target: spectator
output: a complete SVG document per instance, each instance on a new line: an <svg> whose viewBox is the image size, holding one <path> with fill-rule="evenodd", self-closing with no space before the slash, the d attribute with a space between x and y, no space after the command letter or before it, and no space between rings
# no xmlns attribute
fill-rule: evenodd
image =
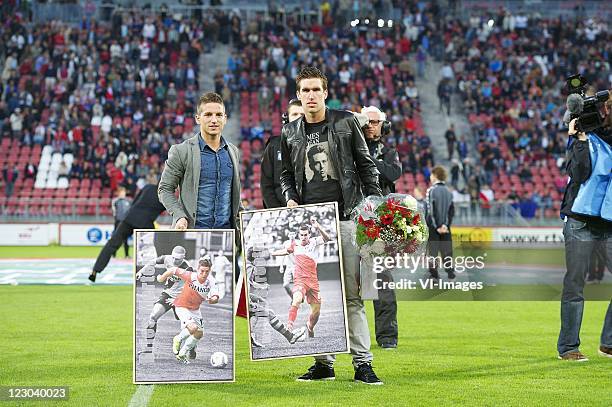
<svg viewBox="0 0 612 407"><path fill-rule="evenodd" d="M6 198L10 198L13 194L14 188L15 183L18 177L19 172L16 164L11 170L8 165L9 164L5 164L3 170L3 178L5 185L5 194Z"/></svg>
<svg viewBox="0 0 612 407"><path fill-rule="evenodd" d="M482 213L484 217L489 217L492 206L494 202L494 193L488 184L484 184L480 192L480 197Z"/></svg>
<svg viewBox="0 0 612 407"><path fill-rule="evenodd" d="M533 219L536 215L537 210L538 206L534 200L532 195L524 194L519 204L520 213L523 218L528 219Z"/></svg>
<svg viewBox="0 0 612 407"><path fill-rule="evenodd" d="M437 89L437 93L439 101L439 111L443 111L443 107L446 107L447 115L450 115L452 87L447 79L442 79L439 83Z"/></svg>
<svg viewBox="0 0 612 407"><path fill-rule="evenodd" d="M447 142L448 160L452 160L455 147L455 143L457 139L456 136L454 129L454 125L452 122L449 127L444 136Z"/></svg>
<svg viewBox="0 0 612 407"><path fill-rule="evenodd" d="M69 179L70 170L69 169L64 160L62 160L58 169L57 176L58 174L58 181L63 178L67 180Z"/></svg>
<svg viewBox="0 0 612 407"><path fill-rule="evenodd" d="M16 108L14 112L10 116L10 120L12 135L13 139L20 139L23 128L23 124L24 118L20 108Z"/></svg>
<svg viewBox="0 0 612 407"><path fill-rule="evenodd" d="M24 178L27 179L34 179L36 178L37 170L37 166L35 165L30 161L29 163L25 165L24 172Z"/></svg>

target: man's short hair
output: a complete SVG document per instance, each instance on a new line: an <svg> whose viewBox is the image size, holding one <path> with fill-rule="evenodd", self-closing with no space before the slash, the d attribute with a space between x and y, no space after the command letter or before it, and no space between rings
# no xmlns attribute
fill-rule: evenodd
<svg viewBox="0 0 612 407"><path fill-rule="evenodd" d="M328 82L326 75L321 71L317 67L307 66L302 68L298 74L296 78L296 86L298 91L301 90L300 84L301 80L306 79L310 79L317 78L321 79L322 83L323 91L327 90Z"/></svg>
<svg viewBox="0 0 612 407"><path fill-rule="evenodd" d="M293 99L291 99L288 105L287 110L288 111L292 106L301 107L302 107L301 101L299 99L295 98Z"/></svg>
<svg viewBox="0 0 612 407"><path fill-rule="evenodd" d="M212 265L212 263L209 256L204 256L199 259L198 264L199 266L208 267L210 268Z"/></svg>
<svg viewBox="0 0 612 407"><path fill-rule="evenodd" d="M302 224L299 229L301 231L307 231L310 235L310 226L306 224Z"/></svg>
<svg viewBox="0 0 612 407"><path fill-rule="evenodd" d="M314 162L314 155L318 154L323 153L327 156L327 152L323 147L322 145L314 145L309 149L307 154L308 158L309 166L312 170L313 168Z"/></svg>
<svg viewBox="0 0 612 407"><path fill-rule="evenodd" d="M385 121L386 119L386 114L379 109L378 107L374 106L368 106L362 108L361 113L365 114L371 112L373 112L378 113L379 117L379 120Z"/></svg>
<svg viewBox="0 0 612 407"><path fill-rule="evenodd" d="M438 180L443 182L446 181L447 177L447 172L445 168L442 166L438 165L434 167L433 166L432 173Z"/></svg>
<svg viewBox="0 0 612 407"><path fill-rule="evenodd" d="M216 103L220 104L224 106L223 98L218 94L214 92L208 92L201 95L198 101L197 110L199 114L201 110L201 106L204 104L211 103Z"/></svg>

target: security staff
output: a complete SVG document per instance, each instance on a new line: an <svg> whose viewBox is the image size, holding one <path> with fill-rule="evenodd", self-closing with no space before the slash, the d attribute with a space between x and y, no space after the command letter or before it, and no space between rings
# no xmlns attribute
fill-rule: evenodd
<svg viewBox="0 0 612 407"><path fill-rule="evenodd" d="M267 144L262 157L261 168L261 190L265 208L274 208L286 206L286 202L281 190L280 181L280 176L282 169L280 142L281 137L271 137ZM292 99L289 103L287 113L283 114L283 125L293 121L303 116L304 110L299 99Z"/></svg>

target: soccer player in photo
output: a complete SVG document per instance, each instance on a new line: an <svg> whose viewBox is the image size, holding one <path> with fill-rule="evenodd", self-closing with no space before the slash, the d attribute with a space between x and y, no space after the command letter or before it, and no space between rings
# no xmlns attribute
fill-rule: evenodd
<svg viewBox="0 0 612 407"><path fill-rule="evenodd" d="M315 219L311 219L312 225L318 230L321 235L311 239L310 228L308 225L302 225L299 230L298 235L299 242L294 240L288 248L283 249L270 253L275 256L281 256L293 254L295 258L294 285L292 290L293 298L289 311L287 327L292 330L301 303L306 299L311 308L311 311L306 326L309 337L314 337L314 328L320 316L321 300L317 270L317 263L319 247L329 241L330 237Z"/></svg>
<svg viewBox="0 0 612 407"><path fill-rule="evenodd" d="M171 276L166 283L167 288L162 291L158 300L154 305L148 320L146 328L156 331L158 320L167 312L173 308L173 303L183 288L183 281L177 276ZM138 280L143 274L142 270L148 267L161 267L165 268L164 273L172 268L177 267L189 271L194 271L193 267L185 260L186 251L184 247L180 246L175 246L172 251L172 255L161 255L151 262L147 264L135 275Z"/></svg>
<svg viewBox="0 0 612 407"><path fill-rule="evenodd" d="M208 258L201 258L198 262L197 272L185 270L177 267L169 270L157 277L158 282L164 282L172 276L177 276L185 282L181 292L174 302L175 311L181 322L181 331L173 339L173 352L176 356L176 358L184 363L188 363L188 355L197 345L199 341L203 336L203 320L200 308L202 302L206 301L210 304L214 304L218 302L220 297L217 285L215 280L210 273L212 265Z"/></svg>

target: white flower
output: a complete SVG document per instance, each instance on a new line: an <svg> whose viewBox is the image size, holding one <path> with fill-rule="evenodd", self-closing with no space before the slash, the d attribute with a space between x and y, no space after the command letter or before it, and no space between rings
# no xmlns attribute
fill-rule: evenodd
<svg viewBox="0 0 612 407"><path fill-rule="evenodd" d="M404 199L403 205L406 207L410 210L412 211L416 211L418 208L418 204L417 200L413 197L409 195Z"/></svg>
<svg viewBox="0 0 612 407"><path fill-rule="evenodd" d="M423 240L423 234L419 231L418 230L414 237L418 242L423 242L424 238Z"/></svg>

